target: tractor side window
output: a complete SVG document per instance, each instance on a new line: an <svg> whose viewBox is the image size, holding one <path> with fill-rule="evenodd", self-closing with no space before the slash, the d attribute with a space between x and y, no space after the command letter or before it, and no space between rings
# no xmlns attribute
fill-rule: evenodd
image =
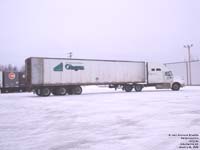
<svg viewBox="0 0 200 150"><path fill-rule="evenodd" d="M165 76L173 76L172 72L170 71L166 72L165 71Z"/></svg>

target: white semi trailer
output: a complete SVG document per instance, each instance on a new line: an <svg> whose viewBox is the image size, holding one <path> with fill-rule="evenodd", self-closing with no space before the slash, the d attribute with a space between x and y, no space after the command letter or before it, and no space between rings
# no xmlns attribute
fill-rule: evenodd
<svg viewBox="0 0 200 150"><path fill-rule="evenodd" d="M174 81L172 72L163 65L154 63L148 63L141 61L129 61L107 60L81 59L52 58L32 57L27 59L26 60L26 85L30 90L34 90L38 96L48 96L52 93L54 95L78 94L80 94L83 92L81 86L86 85L107 85L111 88L118 88L120 87L127 92L131 92L133 88L138 92L142 90L143 87L154 86L158 89L167 89L178 90L185 84L179 81Z"/></svg>

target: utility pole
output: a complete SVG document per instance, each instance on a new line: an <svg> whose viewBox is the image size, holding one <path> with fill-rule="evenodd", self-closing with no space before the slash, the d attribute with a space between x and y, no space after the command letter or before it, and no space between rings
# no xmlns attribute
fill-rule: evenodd
<svg viewBox="0 0 200 150"><path fill-rule="evenodd" d="M67 53L68 58L70 58L71 60L72 56L72 52L68 52L70 53Z"/></svg>
<svg viewBox="0 0 200 150"><path fill-rule="evenodd" d="M193 47L193 44L189 45L184 45L184 48L187 48L188 52L188 70L187 74L189 77L189 85L193 84L192 83L191 72L191 47ZM189 72L189 73L188 74L188 72Z"/></svg>

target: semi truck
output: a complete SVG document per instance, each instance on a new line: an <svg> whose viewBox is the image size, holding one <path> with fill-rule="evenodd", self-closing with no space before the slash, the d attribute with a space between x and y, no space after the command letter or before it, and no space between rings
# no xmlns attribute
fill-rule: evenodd
<svg viewBox="0 0 200 150"><path fill-rule="evenodd" d="M25 80L25 74L22 72L14 72L0 71L0 93L5 93L20 92L24 92L26 91Z"/></svg>
<svg viewBox="0 0 200 150"><path fill-rule="evenodd" d="M26 85L29 91L34 91L39 96L49 96L50 94L57 95L75 94L78 95L82 93L82 86L91 85L106 85L110 88L114 88L116 89L121 87L125 92L130 92L134 89L138 92L142 91L143 87L153 86L157 89L171 89L177 91L184 86L184 82L180 81L175 81L172 73L165 65L156 63L150 63L142 61L132 61L110 60L83 59L76 59L56 58L34 57L30 57L25 60L26 80Z"/></svg>

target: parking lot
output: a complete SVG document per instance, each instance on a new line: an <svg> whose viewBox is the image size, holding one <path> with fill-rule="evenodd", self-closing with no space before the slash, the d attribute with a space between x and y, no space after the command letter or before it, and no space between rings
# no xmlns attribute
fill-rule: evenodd
<svg viewBox="0 0 200 150"><path fill-rule="evenodd" d="M184 142L177 136L172 137L168 134L200 134L200 87L185 87L179 91L163 90L156 90L152 88L148 88L141 92L132 92L128 93L100 87L90 86L92 87L84 87L82 95L51 96L49 97L38 97L32 93L8 94L0 94L0 150L68 150L72 149L79 150L137 150L167 150L178 149L180 142Z"/></svg>

